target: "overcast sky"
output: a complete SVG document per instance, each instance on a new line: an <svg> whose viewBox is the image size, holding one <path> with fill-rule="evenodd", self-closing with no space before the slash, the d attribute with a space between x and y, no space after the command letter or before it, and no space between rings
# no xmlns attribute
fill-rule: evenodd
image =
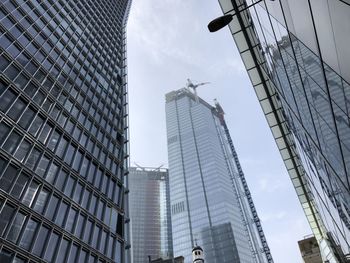
<svg viewBox="0 0 350 263"><path fill-rule="evenodd" d="M165 93L185 87L187 77L194 82L210 82L210 85L201 86L198 91L200 97L212 104L214 97L218 99L226 114L226 120L261 220L275 263L302 263L297 241L311 232L274 141L255 94L229 31L227 28L214 34L209 33L206 26L210 20L222 14L217 0L208 1L198 0L133 0L128 25L128 36L127 40L128 58L130 145L131 164L136 163L143 166L156 167L163 165L167 168L167 155L165 113Z"/></svg>

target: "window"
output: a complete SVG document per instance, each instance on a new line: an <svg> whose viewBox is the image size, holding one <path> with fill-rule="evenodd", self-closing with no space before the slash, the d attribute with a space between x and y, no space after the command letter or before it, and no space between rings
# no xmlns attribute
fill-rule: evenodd
<svg viewBox="0 0 350 263"><path fill-rule="evenodd" d="M68 197L71 197L72 193L72 191L74 187L76 180L73 178L69 176L66 183L65 187L64 192Z"/></svg>
<svg viewBox="0 0 350 263"><path fill-rule="evenodd" d="M43 155L38 164L35 171L39 176L44 177L46 171L50 161L49 158L44 155Z"/></svg>
<svg viewBox="0 0 350 263"><path fill-rule="evenodd" d="M46 203L48 198L49 192L48 190L43 188L40 192L37 198L34 206L34 210L39 213L42 214L44 210L45 206Z"/></svg>
<svg viewBox="0 0 350 263"><path fill-rule="evenodd" d="M57 155L62 158L65 150L68 144L68 140L64 137L62 137L57 147L56 152Z"/></svg>
<svg viewBox="0 0 350 263"><path fill-rule="evenodd" d="M77 210L71 207L69 211L66 224L65 229L70 232L73 233L73 231L74 223L76 222Z"/></svg>
<svg viewBox="0 0 350 263"><path fill-rule="evenodd" d="M60 170L57 177L55 184L56 188L62 191L67 177L68 177L68 173L65 171L64 170Z"/></svg>
<svg viewBox="0 0 350 263"><path fill-rule="evenodd" d="M1 145L3 141L4 141L7 136L8 132L10 131L10 127L6 124L2 122L1 124L0 122L0 145Z"/></svg>
<svg viewBox="0 0 350 263"><path fill-rule="evenodd" d="M31 145L26 139L24 139L19 146L14 156L14 157L20 161L23 161L25 158L30 149Z"/></svg>
<svg viewBox="0 0 350 263"><path fill-rule="evenodd" d="M53 218L55 214L57 208L60 200L58 199L60 198L55 195L52 195L50 201L50 202L46 211L45 215L49 220L53 220Z"/></svg>
<svg viewBox="0 0 350 263"><path fill-rule="evenodd" d="M66 239L62 239L59 250L57 254L56 261L56 263L62 263L66 262L67 255L69 252L69 247L68 249L69 243L70 242Z"/></svg>
<svg viewBox="0 0 350 263"><path fill-rule="evenodd" d="M29 178L26 174L22 173L18 176L18 177L15 184L12 189L11 193L10 194L17 199L20 199L22 194L23 193L26 186L29 180Z"/></svg>
<svg viewBox="0 0 350 263"><path fill-rule="evenodd" d="M75 235L80 238L82 237L82 232L85 221L85 216L83 214L79 214L78 217L75 230Z"/></svg>
<svg viewBox="0 0 350 263"><path fill-rule="evenodd" d="M31 123L33 119L35 114L34 109L33 111L31 107L28 107L24 112L19 122L19 124L22 128L27 129Z"/></svg>
<svg viewBox="0 0 350 263"><path fill-rule="evenodd" d="M50 124L46 123L43 128L38 138L38 140L42 142L44 145L46 142L46 140L50 133L52 129L52 126Z"/></svg>
<svg viewBox="0 0 350 263"><path fill-rule="evenodd" d="M47 227L43 226L42 226L39 231L33 248L32 252L36 255L40 257L41 256L46 244L46 240L48 237L49 230ZM49 249L51 249L50 247Z"/></svg>
<svg viewBox="0 0 350 263"><path fill-rule="evenodd" d="M4 231L8 225L10 220L11 219L13 214L15 210L15 208L7 204L5 204L2 209L0 213L0 236L2 236Z"/></svg>
<svg viewBox="0 0 350 263"><path fill-rule="evenodd" d="M34 199L38 189L39 185L37 182L33 181L32 181L28 187L26 191L22 200L22 203L28 206L32 206L31 205Z"/></svg>
<svg viewBox="0 0 350 263"><path fill-rule="evenodd" d="M77 261L76 259L78 250L78 246L75 244L73 244L71 248L70 254L67 262L70 263L76 263Z"/></svg>
<svg viewBox="0 0 350 263"><path fill-rule="evenodd" d="M64 202L63 203L62 201L55 220L56 224L63 227L64 225L65 219L66 221L66 216L68 208L68 204Z"/></svg>
<svg viewBox="0 0 350 263"><path fill-rule="evenodd" d="M64 160L66 163L70 165L74 156L75 150L76 152L76 147L72 146L74 145L69 144L67 148L67 149Z"/></svg>
<svg viewBox="0 0 350 263"><path fill-rule="evenodd" d="M9 232L7 236L7 240L11 241L15 243L16 243L20 232L23 225L26 217L22 212L18 212L15 217L12 223L12 225Z"/></svg>
<svg viewBox="0 0 350 263"><path fill-rule="evenodd" d="M23 111L26 106L26 104L23 99L19 98L17 100L11 108L8 114L13 120L17 120Z"/></svg>
<svg viewBox="0 0 350 263"><path fill-rule="evenodd" d="M15 99L16 97L16 95L12 90L8 89L0 98L0 109L1 111L6 112L8 108L9 108Z"/></svg>
<svg viewBox="0 0 350 263"><path fill-rule="evenodd" d="M21 140L21 138L20 134L14 131L13 131L8 138L5 143L3 147L3 149L12 154L13 154L19 144Z"/></svg>
<svg viewBox="0 0 350 263"><path fill-rule="evenodd" d="M79 151L76 152L76 153L72 167L77 171L79 171L80 164L82 159L82 155L84 155Z"/></svg>
<svg viewBox="0 0 350 263"><path fill-rule="evenodd" d="M52 162L49 169L48 168L45 180L51 184L53 184L54 180L55 180L58 169L59 168L57 164L53 162Z"/></svg>
<svg viewBox="0 0 350 263"><path fill-rule="evenodd" d="M49 239L45 255L44 254L44 259L48 261L48 262L52 262L53 260L54 253L56 252L58 242L59 238L59 235L54 232L52 232Z"/></svg>
<svg viewBox="0 0 350 263"><path fill-rule="evenodd" d="M16 179L18 171L16 167L11 164L7 167L7 168L0 180L0 188L6 191L7 192L9 191L13 183Z"/></svg>
<svg viewBox="0 0 350 263"><path fill-rule="evenodd" d="M50 137L50 138L47 143L47 147L52 151L54 152L55 149L61 135L58 131L54 130Z"/></svg>
<svg viewBox="0 0 350 263"><path fill-rule="evenodd" d="M25 165L26 163L26 165L29 169L34 170L35 167L40 157L41 153L39 149L35 147L36 148L33 148L27 159Z"/></svg>
<svg viewBox="0 0 350 263"><path fill-rule="evenodd" d="M21 247L27 250L29 250L32 244L36 231L38 224L37 222L32 219L29 219L27 224L26 226L20 242L19 245Z"/></svg>
<svg viewBox="0 0 350 263"><path fill-rule="evenodd" d="M80 199L83 187L84 186L80 183L77 183L74 191L73 200L78 203L80 203Z"/></svg>
<svg viewBox="0 0 350 263"><path fill-rule="evenodd" d="M29 133L33 135L35 137L36 137L38 132L40 128L43 124L44 122L44 118L42 117L38 114L34 120L28 131L29 131Z"/></svg>
<svg viewBox="0 0 350 263"><path fill-rule="evenodd" d="M92 221L88 220L86 224L86 226L84 232L84 241L87 243L89 243L90 237L92 231L93 223Z"/></svg>
<svg viewBox="0 0 350 263"><path fill-rule="evenodd" d="M97 196L93 195L92 196L90 202L89 208L89 212L92 214L96 213L95 212L96 203L97 199Z"/></svg>

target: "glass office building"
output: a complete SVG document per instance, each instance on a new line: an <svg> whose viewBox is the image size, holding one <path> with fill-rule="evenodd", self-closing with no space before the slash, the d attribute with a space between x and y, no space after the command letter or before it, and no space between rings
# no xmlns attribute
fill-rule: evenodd
<svg viewBox="0 0 350 263"><path fill-rule="evenodd" d="M127 94L125 60L125 28L130 2L126 0L104 0L100 1L82 0L2 0L0 6L0 213L0 262L123 262L128 260L124 249L128 247L124 223L127 212L124 208L124 176L126 172L127 158Z"/></svg>
<svg viewBox="0 0 350 263"><path fill-rule="evenodd" d="M348 0L327 1L299 0L261 1L219 0L224 13L236 14L229 26L263 110L311 227L319 244L324 261L335 262L346 262L350 251L350 123L349 117L350 97L350 54L348 46L350 42L350 4Z"/></svg>
<svg viewBox="0 0 350 263"><path fill-rule="evenodd" d="M264 234L234 148L223 115L223 111L218 103L213 107L190 91L186 88L166 93L166 115L169 169L169 180L174 256L184 256L186 263L192 263L191 247L200 246L204 249L205 262L215 263L230 262L252 263L257 262L273 262Z"/></svg>
<svg viewBox="0 0 350 263"><path fill-rule="evenodd" d="M170 213L169 188L168 179L168 170L163 168L130 167L128 176L129 180L129 203L131 234L132 263L143 263L148 262L150 256L152 260L163 258L163 259L172 258L172 239Z"/></svg>

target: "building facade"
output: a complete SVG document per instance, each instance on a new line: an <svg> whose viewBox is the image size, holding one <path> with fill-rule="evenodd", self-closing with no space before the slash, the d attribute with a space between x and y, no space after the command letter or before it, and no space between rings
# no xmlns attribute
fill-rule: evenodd
<svg viewBox="0 0 350 263"><path fill-rule="evenodd" d="M49 0L2 0L0 6L0 213L0 262L128 262L128 254L125 250L128 246L126 224L127 214L124 204L124 176L127 172L127 93L125 61L125 28L131 1Z"/></svg>
<svg viewBox="0 0 350 263"><path fill-rule="evenodd" d="M268 247L247 186L223 116L223 112L219 104L214 107L198 97L186 88L166 94L166 114L169 168L169 178L174 256L183 255L186 263L192 263L192 256L190 248L198 245L202 247L204 251L205 262L217 263L228 262L273 262L270 252Z"/></svg>
<svg viewBox="0 0 350 263"><path fill-rule="evenodd" d="M148 258L154 259L161 258L172 258L172 238L170 212L169 190L168 177L168 170L163 168L130 167L128 176L129 180L129 208L130 214L132 263L142 263L147 262Z"/></svg>
<svg viewBox="0 0 350 263"><path fill-rule="evenodd" d="M350 40L350 5L349 1L314 1L300 0L260 1L256 4L251 1L229 0L219 0L224 14L235 14L229 26L263 110L284 161L310 225L319 244L323 260L331 262L347 262L346 255L350 253L350 128L349 114L350 90L350 53L347 46Z"/></svg>

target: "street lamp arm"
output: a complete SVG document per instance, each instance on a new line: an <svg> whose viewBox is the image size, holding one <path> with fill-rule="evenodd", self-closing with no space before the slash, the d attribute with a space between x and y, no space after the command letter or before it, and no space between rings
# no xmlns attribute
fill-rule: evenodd
<svg viewBox="0 0 350 263"><path fill-rule="evenodd" d="M221 16L213 20L208 24L208 28L210 32L215 32L219 30L227 25L232 21L234 15L235 17L236 13L232 14L227 14L223 16ZM265 0L258 0L260 1L255 2L252 4L238 11L240 12L244 11L257 4ZM234 9L233 9L228 12L234 11ZM275 0L270 0L273 1Z"/></svg>

